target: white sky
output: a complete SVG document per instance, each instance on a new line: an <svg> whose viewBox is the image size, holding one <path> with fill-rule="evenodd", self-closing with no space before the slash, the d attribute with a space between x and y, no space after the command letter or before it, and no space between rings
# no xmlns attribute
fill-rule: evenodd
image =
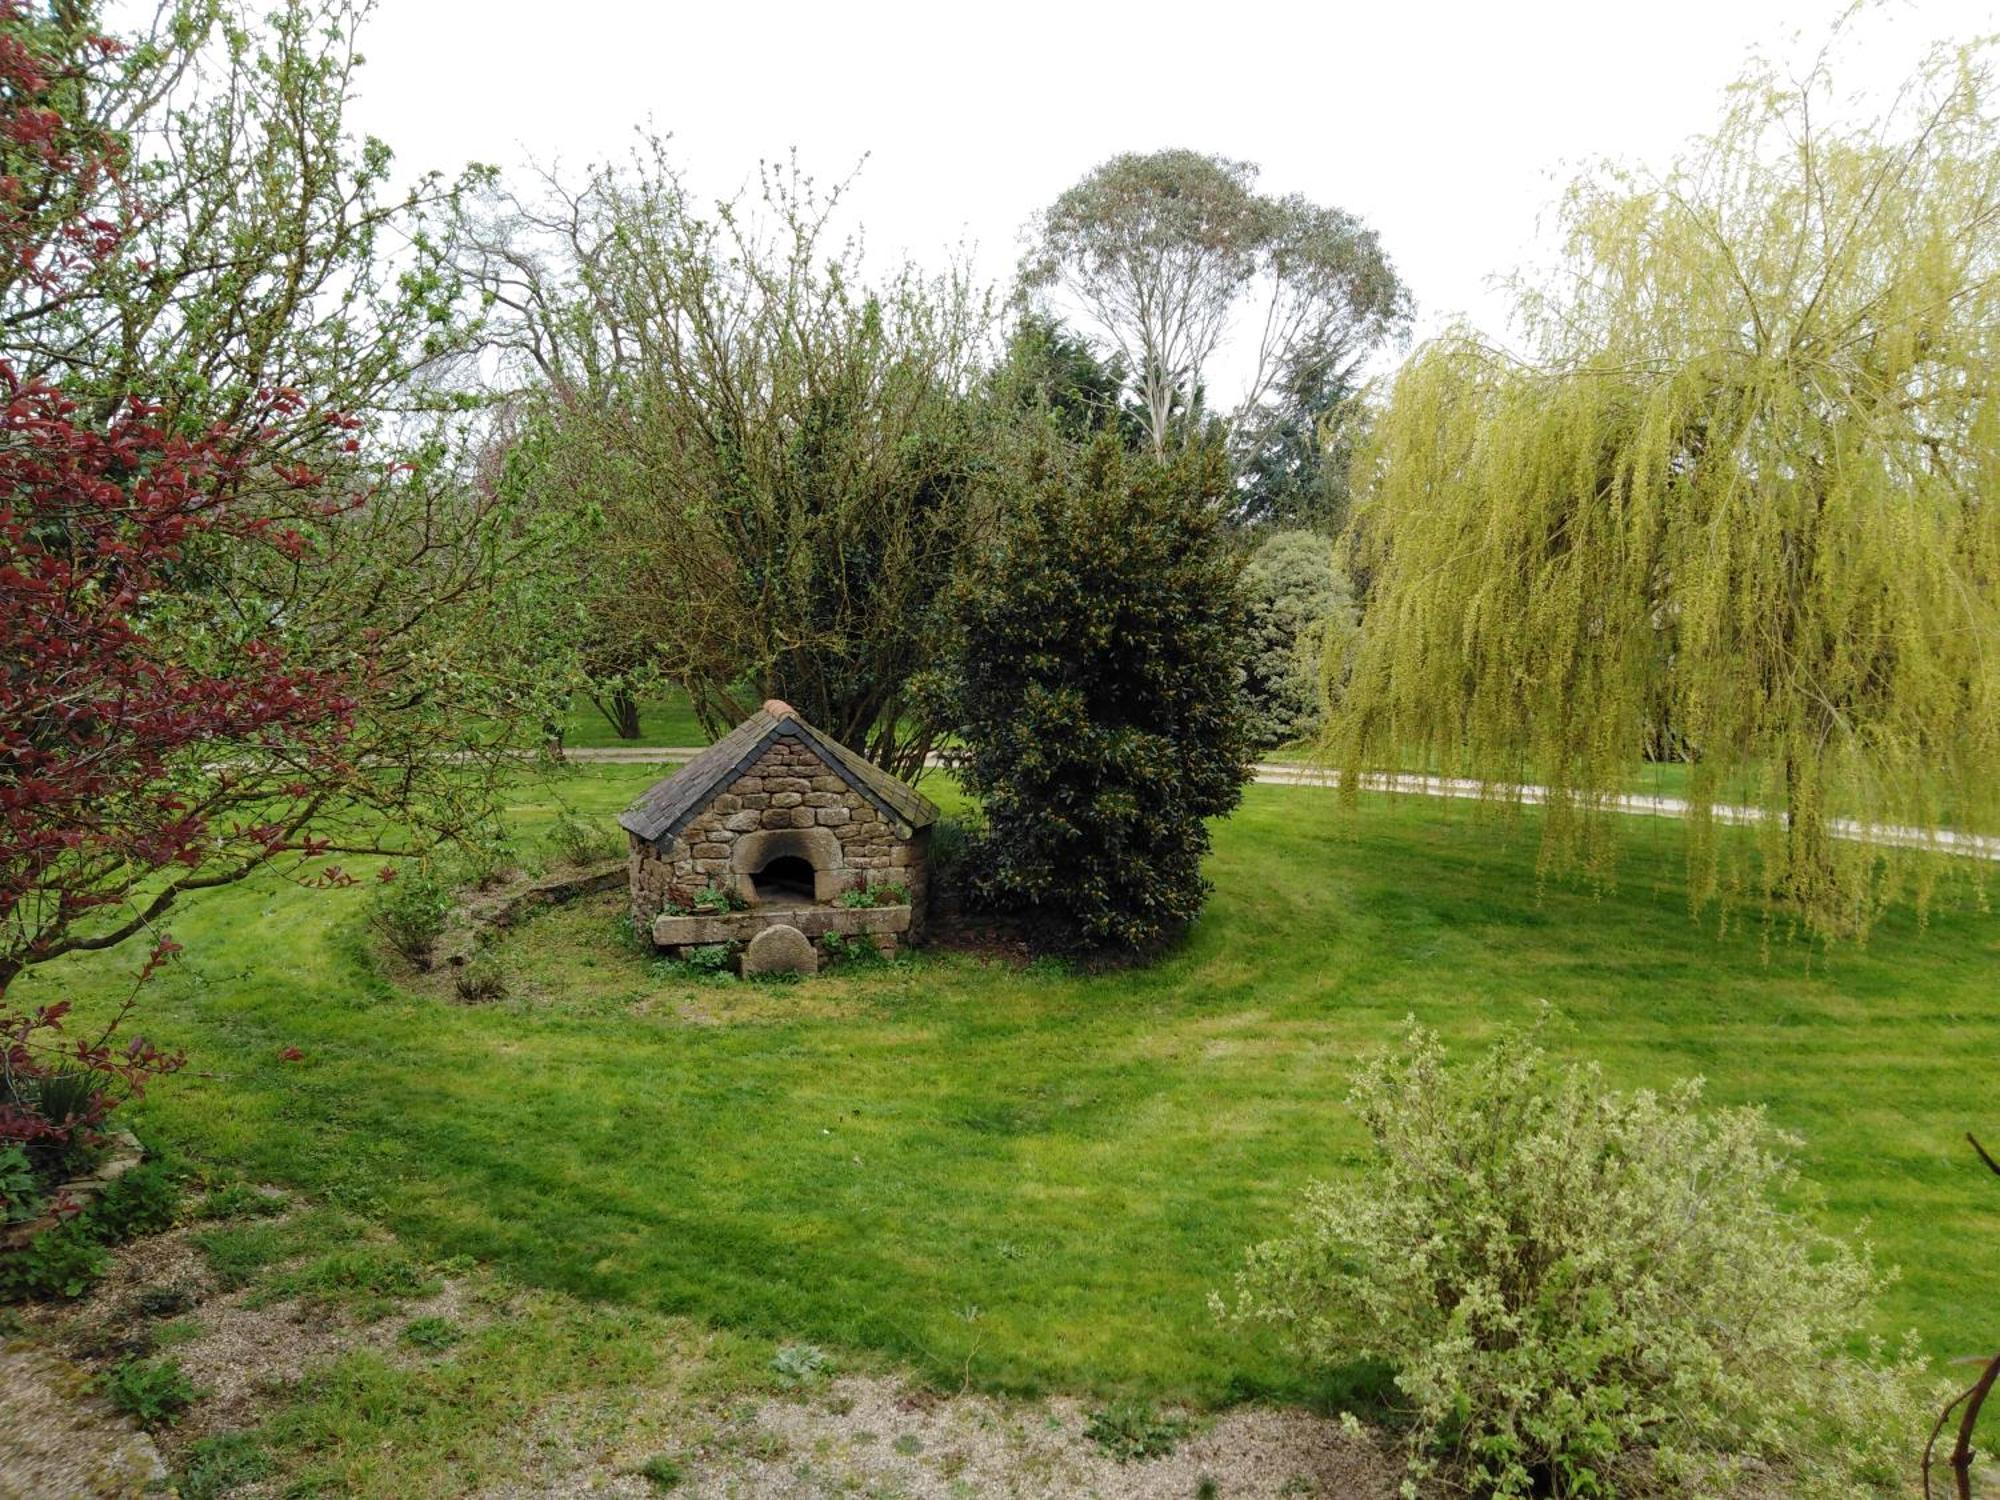
<svg viewBox="0 0 2000 1500"><path fill-rule="evenodd" d="M875 257L907 254L934 265L962 241L987 279L1009 277L1027 217L1098 162L1119 151L1184 146L1259 162L1265 191L1296 192L1355 211L1378 230L1418 301L1420 335L1460 312L1498 336L1506 309L1488 279L1532 256L1538 222L1575 165L1602 155L1658 163L1717 118L1719 96L1753 46L1786 58L1817 51L1840 0L1378 0L1374 3L1028 3L686 3L682 0L383 0L362 41L368 59L357 126L385 138L408 169L535 159L577 168L620 152L639 122L668 132L695 188L724 194L754 178L757 161L797 148L806 168L833 179L869 155L850 202ZM1901 77L1925 41L2000 28L2000 0L1888 0L1870 20L1859 86Z"/></svg>

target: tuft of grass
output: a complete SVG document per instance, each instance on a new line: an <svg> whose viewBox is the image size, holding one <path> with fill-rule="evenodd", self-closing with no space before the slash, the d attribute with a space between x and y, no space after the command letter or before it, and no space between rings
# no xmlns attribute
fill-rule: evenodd
<svg viewBox="0 0 2000 1500"><path fill-rule="evenodd" d="M679 1488L686 1476L680 1463L671 1456L660 1454L648 1458L634 1470L635 1474L647 1480L657 1492L665 1493Z"/></svg>
<svg viewBox="0 0 2000 1500"><path fill-rule="evenodd" d="M289 1200L282 1194L263 1190L238 1182L211 1190L200 1202L197 1212L200 1218L208 1220L234 1220L282 1215L289 1207Z"/></svg>
<svg viewBox="0 0 2000 1500"><path fill-rule="evenodd" d="M463 1341L466 1336L465 1331L455 1323L442 1317L428 1315L414 1319L405 1326L399 1336L403 1343L431 1352L440 1352Z"/></svg>
<svg viewBox="0 0 2000 1500"><path fill-rule="evenodd" d="M1121 1463L1169 1455L1189 1431L1185 1419L1162 1416L1149 1402L1125 1401L1092 1412L1083 1433Z"/></svg>
<svg viewBox="0 0 2000 1500"><path fill-rule="evenodd" d="M264 1270L290 1254L290 1238L282 1227L268 1224L248 1224L237 1227L201 1231L192 1236L192 1242L203 1257L209 1271L219 1288L226 1291L239 1289L248 1285Z"/></svg>
<svg viewBox="0 0 2000 1500"><path fill-rule="evenodd" d="M99 1378L96 1386L113 1408L148 1428L174 1424L193 1402L197 1393L176 1359L168 1358L154 1360L126 1359Z"/></svg>
<svg viewBox="0 0 2000 1500"><path fill-rule="evenodd" d="M189 1446L178 1489L181 1500L218 1500L269 1476L273 1466L260 1435L254 1432L229 1432L202 1437Z"/></svg>
<svg viewBox="0 0 2000 1500"><path fill-rule="evenodd" d="M388 1314L399 1301L430 1295L439 1289L439 1280L398 1246L360 1245L332 1251L269 1280L261 1295L267 1299L298 1297L319 1305L339 1307L362 1321L377 1321Z"/></svg>

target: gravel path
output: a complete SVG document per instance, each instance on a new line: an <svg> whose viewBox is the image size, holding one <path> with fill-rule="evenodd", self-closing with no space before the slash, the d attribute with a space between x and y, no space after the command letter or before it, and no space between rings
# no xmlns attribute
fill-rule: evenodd
<svg viewBox="0 0 2000 1500"><path fill-rule="evenodd" d="M151 1439L130 1425L87 1389L87 1378L80 1368L26 1345L12 1344L0 1349L0 1500L120 1500L141 1495L166 1479L166 1469Z"/></svg>
<svg viewBox="0 0 2000 1500"><path fill-rule="evenodd" d="M1889 847L1934 848L1948 854L2000 862L2000 838L1948 830L1931 833L1923 829L1865 823L1839 817L1828 821L1833 837ZM1515 799L1532 807L1547 801L1547 789L1536 785L1486 787L1474 780L1387 772L1362 774L1361 785L1366 790L1458 800ZM677 764L701 754L700 747L606 747L566 749L563 756L570 762L605 764ZM1259 784L1338 788L1342 773L1298 763L1260 762L1253 767L1253 779ZM1606 799L1606 808L1624 815L1687 818L1691 807L1685 799L1647 794L1622 794ZM1722 804L1710 810L1717 823L1741 826L1761 824L1775 815L1762 808Z"/></svg>

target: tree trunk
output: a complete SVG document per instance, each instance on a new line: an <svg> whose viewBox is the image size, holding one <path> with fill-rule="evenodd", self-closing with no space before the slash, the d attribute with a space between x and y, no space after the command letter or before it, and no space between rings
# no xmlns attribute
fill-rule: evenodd
<svg viewBox="0 0 2000 1500"><path fill-rule="evenodd" d="M626 689L616 688L605 698L591 697L592 703L607 720L618 738L630 741L639 739L641 732L640 708L636 698Z"/></svg>
<svg viewBox="0 0 2000 1500"><path fill-rule="evenodd" d="M1786 818L1785 867L1775 888L1803 913L1828 900L1837 888L1831 839L1824 806L1824 788L1817 776L1808 776L1795 751L1787 753L1785 762Z"/></svg>

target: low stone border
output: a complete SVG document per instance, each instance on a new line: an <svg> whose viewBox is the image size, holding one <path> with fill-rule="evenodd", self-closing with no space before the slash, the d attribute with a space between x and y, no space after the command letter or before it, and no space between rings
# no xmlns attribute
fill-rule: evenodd
<svg viewBox="0 0 2000 1500"><path fill-rule="evenodd" d="M486 932L508 930L531 912L625 886L629 870L624 857L615 861L557 875L542 877L522 885L506 886L491 892L475 892L454 914L454 926L433 949L433 964L441 963L450 968L464 967L475 955Z"/></svg>
<svg viewBox="0 0 2000 1500"><path fill-rule="evenodd" d="M85 1209L112 1183L140 1164L144 1157L143 1147L128 1130L119 1129L108 1132L106 1153L88 1172L60 1184L51 1195L52 1201L69 1203L79 1210ZM0 1251L19 1250L42 1233L57 1226L66 1217L51 1210L36 1218L0 1230Z"/></svg>

